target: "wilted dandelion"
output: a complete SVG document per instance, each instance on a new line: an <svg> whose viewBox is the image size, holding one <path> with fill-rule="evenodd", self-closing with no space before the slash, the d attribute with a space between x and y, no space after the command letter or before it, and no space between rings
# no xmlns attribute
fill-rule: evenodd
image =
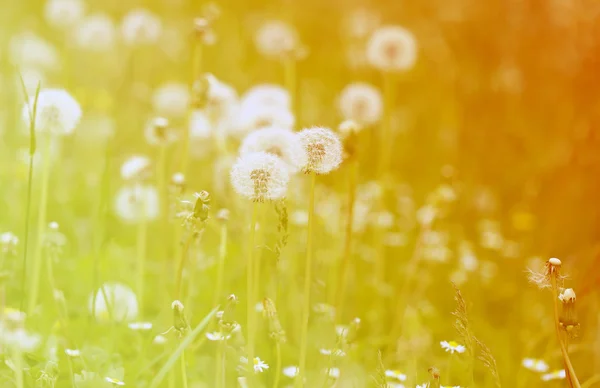
<svg viewBox="0 0 600 388"><path fill-rule="evenodd" d="M307 156L306 163L302 168L305 173L313 172L317 174L326 174L338 168L342 160L342 146L339 137L328 128L316 127L301 130L298 134L303 145Z"/></svg>
<svg viewBox="0 0 600 388"><path fill-rule="evenodd" d="M118 283L105 283L93 294L89 296L88 306L90 313L95 314L95 318L100 321L107 321L111 319L115 321L132 321L138 316L138 301L136 296L132 289L125 285ZM106 294L106 300L104 296ZM95 305L93 304L95 299Z"/></svg>
<svg viewBox="0 0 600 388"><path fill-rule="evenodd" d="M82 111L79 104L66 90L60 89L42 89L37 99L37 110L35 118L35 126L36 130L42 133L48 133L56 135L66 135L72 133L82 117ZM22 116L28 127L31 120L31 110L33 106L35 97L32 97L23 109Z"/></svg>
<svg viewBox="0 0 600 388"><path fill-rule="evenodd" d="M76 45L80 48L86 50L98 52L104 52L114 48L117 36L116 25L111 17L103 13L96 13L83 18L77 25L73 34Z"/></svg>
<svg viewBox="0 0 600 388"><path fill-rule="evenodd" d="M346 120L352 120L363 125L370 125L376 123L381 119L383 112L383 102L381 94L378 89L367 83L361 82L358 82L347 85L340 94L339 101L339 108L343 118Z"/></svg>
<svg viewBox="0 0 600 388"><path fill-rule="evenodd" d="M72 27L83 18L85 11L85 3L81 0L47 0L44 9L44 16L47 22L54 27L61 29Z"/></svg>
<svg viewBox="0 0 600 388"><path fill-rule="evenodd" d="M367 61L374 67L380 70L389 72L396 71L404 71L413 67L417 58L417 46L416 41L412 33L403 27L395 26L386 26L378 29L372 34L367 46Z"/></svg>
<svg viewBox="0 0 600 388"><path fill-rule="evenodd" d="M303 146L297 134L289 129L274 127L268 127L250 133L244 140L239 151L241 156L255 152L265 152L278 157L286 164L291 174L299 171L301 167L305 165L307 156Z"/></svg>
<svg viewBox="0 0 600 388"><path fill-rule="evenodd" d="M465 346L461 345L454 341L441 341L440 344L443 349L447 352L454 354L455 352L460 353L464 353L466 349Z"/></svg>
<svg viewBox="0 0 600 388"><path fill-rule="evenodd" d="M162 34L162 23L159 17L147 9L139 8L130 11L124 16L121 27L123 38L126 43L130 45L144 45L156 43Z"/></svg>
<svg viewBox="0 0 600 388"><path fill-rule="evenodd" d="M522 365L527 369L535 372L539 372L541 373L546 372L549 368L548 364L543 360L539 359L529 358L524 358L522 361Z"/></svg>
<svg viewBox="0 0 600 388"><path fill-rule="evenodd" d="M285 196L289 179L289 171L285 164L276 156L263 152L255 152L240 156L231 171L231 180L233 187L237 193L256 202L263 202L266 200L274 200L279 199Z"/></svg>
<svg viewBox="0 0 600 388"><path fill-rule="evenodd" d="M560 380L565 379L566 377L566 371L563 369L559 370L557 370L541 375L541 380L545 381Z"/></svg>
<svg viewBox="0 0 600 388"><path fill-rule="evenodd" d="M528 278L530 282L536 285L542 289L551 287L551 276L556 275L557 282L559 286L565 278L560 273L560 269L562 264L560 260L556 258L551 258L545 263L544 272L537 272L529 269L529 274Z"/></svg>
<svg viewBox="0 0 600 388"><path fill-rule="evenodd" d="M150 221L156 219L159 215L160 210L158 192L154 186L137 184L135 185L122 187L117 193L115 201L115 213L124 221L130 223L136 223L142 221Z"/></svg>

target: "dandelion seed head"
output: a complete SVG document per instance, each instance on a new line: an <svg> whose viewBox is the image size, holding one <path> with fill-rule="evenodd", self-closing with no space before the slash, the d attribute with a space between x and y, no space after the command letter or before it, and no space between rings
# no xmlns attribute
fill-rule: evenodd
<svg viewBox="0 0 600 388"><path fill-rule="evenodd" d="M106 14L100 13L96 13L83 18L77 25L73 34L75 40L75 44L80 48L87 51L104 52L112 49L115 45L117 34L115 23L111 17Z"/></svg>
<svg viewBox="0 0 600 388"><path fill-rule="evenodd" d="M383 112L383 100L381 94L378 89L367 83L361 82L358 82L347 85L340 94L338 103L340 112L345 120L351 120L364 125L369 125L374 124L380 120Z"/></svg>
<svg viewBox="0 0 600 388"><path fill-rule="evenodd" d="M152 44L158 41L162 33L162 23L159 17L147 9L139 8L130 11L124 16L121 27L123 39L128 45L145 45Z"/></svg>
<svg viewBox="0 0 600 388"><path fill-rule="evenodd" d="M299 39L296 31L291 25L279 20L270 20L261 25L256 32L255 37L255 44L259 52L266 57L271 58L279 58L293 52L299 48Z"/></svg>
<svg viewBox="0 0 600 388"><path fill-rule="evenodd" d="M304 172L314 172L318 174L326 174L338 168L342 160L342 145L339 138L334 132L327 128L318 127L314 127L302 130L298 135L304 147L307 156L306 163L302 168Z"/></svg>
<svg viewBox="0 0 600 388"><path fill-rule="evenodd" d="M120 171L122 179L126 181L137 181L141 180L145 178L149 175L151 166L151 162L149 158L145 156L139 155L133 155L126 160L122 165Z"/></svg>
<svg viewBox="0 0 600 388"><path fill-rule="evenodd" d="M81 20L85 13L85 3L81 0L48 0L45 5L44 10L44 16L48 24L56 28L63 29L71 27Z"/></svg>
<svg viewBox="0 0 600 388"><path fill-rule="evenodd" d="M242 97L240 102L242 107L247 106L268 106L277 107L283 109L290 109L291 101L288 91L279 85L271 84L259 84L246 91Z"/></svg>
<svg viewBox="0 0 600 388"><path fill-rule="evenodd" d="M26 69L32 71L37 71L41 76L45 70L46 72L60 68L60 61L58 52L53 45L41 37L30 31L13 36L10 40L9 45L9 56L12 63L22 69Z"/></svg>
<svg viewBox="0 0 600 388"><path fill-rule="evenodd" d="M273 200L283 198L286 193L289 180L289 170L281 159L271 154L264 152L254 152L245 154L240 156L232 168L230 174L233 187L237 193L253 201L260 202L267 200Z"/></svg>
<svg viewBox="0 0 600 388"><path fill-rule="evenodd" d="M246 105L239 108L238 126L237 131L242 134L248 133L261 128L270 127L275 127L293 129L295 122L295 117L287 108L283 108L273 105Z"/></svg>
<svg viewBox="0 0 600 388"><path fill-rule="evenodd" d="M347 138L348 137L356 134L361 131L363 127L355 121L351 120L344 120L338 127L338 131L343 138Z"/></svg>
<svg viewBox="0 0 600 388"><path fill-rule="evenodd" d="M164 117L172 119L185 117L188 111L191 99L190 93L187 86L182 83L170 82L162 85L154 91L152 98L152 104L155 112Z"/></svg>
<svg viewBox="0 0 600 388"><path fill-rule="evenodd" d="M142 221L150 221L157 218L160 210L158 193L156 187L149 185L136 184L122 187L116 194L115 203L115 212L124 222L131 223L136 223Z"/></svg>
<svg viewBox="0 0 600 388"><path fill-rule="evenodd" d="M385 26L376 30L371 36L367 45L367 59L371 66L382 71L404 71L413 67L417 58L417 46L416 41L412 33L403 27L397 26Z"/></svg>
<svg viewBox="0 0 600 388"><path fill-rule="evenodd" d="M307 156L297 134L289 129L274 127L267 127L250 133L243 141L239 151L241 155L256 152L265 152L278 157L286 164L291 174L299 171L301 167L305 165Z"/></svg>
<svg viewBox="0 0 600 388"><path fill-rule="evenodd" d="M35 120L35 130L41 133L50 133L56 135L66 135L72 133L78 124L82 115L82 111L78 102L66 91L62 89L44 89L40 91L37 101ZM27 127L31 122L31 113L33 109L35 101L35 96L32 96L27 104L23 108L22 115Z"/></svg>
<svg viewBox="0 0 600 388"><path fill-rule="evenodd" d="M110 320L112 312L112 319L117 322L132 321L136 319L139 311L137 297L131 288L123 284L109 282L102 285L95 293L95 309L93 308L94 298L93 294L89 296L88 308L91 313L95 313L95 318L100 321L106 321ZM105 294L108 302L104 297Z"/></svg>

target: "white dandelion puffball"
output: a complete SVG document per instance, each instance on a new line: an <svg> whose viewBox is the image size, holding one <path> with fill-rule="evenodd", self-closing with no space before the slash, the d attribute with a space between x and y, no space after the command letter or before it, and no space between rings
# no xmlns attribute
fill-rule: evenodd
<svg viewBox="0 0 600 388"><path fill-rule="evenodd" d="M188 88L185 84L172 82L174 83L167 83L155 90L153 97L153 106L156 113L167 118L178 118L185 117L190 103L190 94Z"/></svg>
<svg viewBox="0 0 600 388"><path fill-rule="evenodd" d="M345 87L342 91L339 98L339 108L342 115L345 120L352 120L360 124L368 125L376 123L381 119L383 111L383 102L381 94L379 90L370 84L361 82L356 82Z"/></svg>
<svg viewBox="0 0 600 388"><path fill-rule="evenodd" d="M10 39L9 48L9 56L12 63L20 68L34 69L40 71L54 70L60 68L60 60L59 55L55 47L50 43L41 37L31 32L25 32L14 36Z"/></svg>
<svg viewBox="0 0 600 388"><path fill-rule="evenodd" d="M132 10L124 16L121 27L123 39L127 44L134 45L143 45L152 44L158 41L162 33L162 23L159 17L147 9L140 8Z"/></svg>
<svg viewBox="0 0 600 388"><path fill-rule="evenodd" d="M207 77L208 82L207 105L207 110L211 111L211 116L218 118L224 114L231 105L237 103L238 97L238 93L234 87L226 83L219 80L215 77L209 74Z"/></svg>
<svg viewBox="0 0 600 388"><path fill-rule="evenodd" d="M276 58L290 53L296 50L299 45L299 39L296 30L288 24L279 20L272 20L266 22L260 26L256 32L255 39L255 43L258 51L263 55L267 57Z"/></svg>
<svg viewBox="0 0 600 388"><path fill-rule="evenodd" d="M298 134L300 138L307 156L307 161L302 169L306 172L314 172L318 174L326 174L338 168L341 163L343 150L341 142L338 136L328 128L316 127L304 129Z"/></svg>
<svg viewBox="0 0 600 388"><path fill-rule="evenodd" d="M238 113L238 131L244 134L257 129L274 126L292 129L295 123L295 118L292 112L286 108L281 108L276 106L260 105L245 106L241 107Z"/></svg>
<svg viewBox="0 0 600 388"><path fill-rule="evenodd" d="M286 89L278 85L272 84L261 84L253 87L244 93L241 99L241 106L253 106L260 105L273 106L286 109L289 109L291 101L289 93Z"/></svg>
<svg viewBox="0 0 600 388"><path fill-rule="evenodd" d="M205 112L201 110L195 110L190 114L189 125L189 133L191 138L200 139L207 139L211 137L212 129L211 121L210 120Z"/></svg>
<svg viewBox="0 0 600 388"><path fill-rule="evenodd" d="M95 318L100 321L108 321L112 317L113 320L119 322L127 321L127 322L135 320L138 315L138 303L137 298L132 289L125 285L118 283L107 282L103 284L95 293L95 310L93 309L94 303L94 293L89 296L88 305L90 313L95 313Z"/></svg>
<svg viewBox="0 0 600 388"><path fill-rule="evenodd" d="M78 102L66 91L62 89L42 89L39 94L37 101L35 119L35 127L36 131L58 135L66 135L72 133L75 128L78 124L82 115L82 111ZM33 108L36 96L32 96L27 104L23 107L22 116L28 128L31 123L31 112Z"/></svg>
<svg viewBox="0 0 600 388"><path fill-rule="evenodd" d="M101 13L97 13L86 17L78 23L73 34L75 41L75 43L79 48L90 51L103 52L112 49L115 45L117 35L115 23L108 15Z"/></svg>
<svg viewBox="0 0 600 388"><path fill-rule="evenodd" d="M76 24L84 17L85 11L85 3L81 0L47 0L44 10L44 16L49 25L61 29L68 28Z"/></svg>
<svg viewBox="0 0 600 388"><path fill-rule="evenodd" d="M239 151L241 155L257 152L265 152L279 157L287 166L291 173L297 173L306 163L307 156L302 143L296 133L288 129L276 127L267 127L250 133L244 140Z"/></svg>
<svg viewBox="0 0 600 388"><path fill-rule="evenodd" d="M121 172L121 177L125 180L137 180L146 177L148 174L150 169L151 163L150 159L148 157L140 155L135 155L130 157L122 164L120 172Z"/></svg>
<svg viewBox="0 0 600 388"><path fill-rule="evenodd" d="M118 191L115 202L115 212L124 222L131 223L135 223L143 221L150 221L156 219L159 215L159 198L157 189L154 186L137 184L132 186L125 186Z"/></svg>
<svg viewBox="0 0 600 388"><path fill-rule="evenodd" d="M254 201L260 202L279 199L285 196L290 177L288 168L282 160L274 155L263 152L255 152L240 156L237 161L233 166L230 173L232 186L237 193Z"/></svg>
<svg viewBox="0 0 600 388"><path fill-rule="evenodd" d="M377 30L372 34L367 46L367 59L370 64L377 69L384 71L404 71L413 67L417 58L417 46L416 41L412 33L404 28L397 26L385 26Z"/></svg>

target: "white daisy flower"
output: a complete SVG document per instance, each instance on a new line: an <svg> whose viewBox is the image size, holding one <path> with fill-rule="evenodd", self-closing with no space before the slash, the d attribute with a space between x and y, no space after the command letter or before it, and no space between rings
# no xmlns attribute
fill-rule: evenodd
<svg viewBox="0 0 600 388"><path fill-rule="evenodd" d="M289 181L289 171L284 162L276 156L263 152L256 152L240 156L234 165L231 170L231 182L236 192L241 195L254 201L261 202L268 200L273 200L283 198L287 191L287 185Z"/></svg>
<svg viewBox="0 0 600 388"><path fill-rule="evenodd" d="M187 84L171 82L164 84L154 91L152 101L155 112L160 115L169 118L181 118L186 116L190 102L190 95Z"/></svg>
<svg viewBox="0 0 600 388"><path fill-rule="evenodd" d="M296 30L288 24L279 20L272 20L264 23L257 29L255 36L255 43L258 51L266 57L273 58L279 58L293 52L299 48L299 39Z"/></svg>
<svg viewBox="0 0 600 388"><path fill-rule="evenodd" d="M85 3L81 0L48 0L45 5L44 10L44 16L48 24L56 28L63 29L71 27L81 20L85 13Z"/></svg>
<svg viewBox="0 0 600 388"><path fill-rule="evenodd" d="M76 27L73 35L75 43L80 49L99 52L104 52L112 49L115 45L117 33L115 24L112 18L106 14L102 13L95 13L97 14L90 15L81 20Z"/></svg>
<svg viewBox="0 0 600 388"><path fill-rule="evenodd" d="M563 368L562 370L556 370L546 374L542 374L541 379L544 381L558 380L565 379L566 377L566 372Z"/></svg>
<svg viewBox="0 0 600 388"><path fill-rule="evenodd" d="M340 94L339 101L339 108L343 118L346 120L352 120L360 124L366 125L375 124L381 119L383 112L383 100L380 91L370 84L362 82L358 82L347 85Z"/></svg>
<svg viewBox="0 0 600 388"><path fill-rule="evenodd" d="M295 378L299 373L299 367L297 366L288 366L283 368L283 374L288 377L291 378Z"/></svg>
<svg viewBox="0 0 600 388"><path fill-rule="evenodd" d="M386 26L380 28L373 33L367 45L367 59L370 64L377 69L384 71L404 71L413 67L417 58L417 46L416 41L412 33L404 28L397 26Z"/></svg>
<svg viewBox="0 0 600 388"><path fill-rule="evenodd" d="M41 336L37 334L27 332L24 328L8 329L0 326L0 344L10 350L15 350L21 353L32 352L40 345L41 340Z"/></svg>
<svg viewBox="0 0 600 388"><path fill-rule="evenodd" d="M228 335L224 335L222 332L218 332L216 331L214 332L208 332L205 334L207 339L208 339L211 341L221 341L229 339L232 336Z"/></svg>
<svg viewBox="0 0 600 388"><path fill-rule="evenodd" d="M148 157L140 155L133 155L126 160L122 165L120 170L122 179L127 181L130 180L139 180L148 176L150 172L151 168L151 161Z"/></svg>
<svg viewBox="0 0 600 388"><path fill-rule="evenodd" d="M286 89L278 85L272 84L259 84L246 91L242 97L240 103L242 107L247 106L273 106L288 110L290 107L291 101L289 93Z"/></svg>
<svg viewBox="0 0 600 388"><path fill-rule="evenodd" d="M124 386L125 384L124 382L117 379L111 378L110 377L106 377L105 380L106 381L113 384L113 385L120 386Z"/></svg>
<svg viewBox="0 0 600 388"><path fill-rule="evenodd" d="M385 376L399 381L405 381L407 380L407 376L403 373L397 370L386 370L385 372Z"/></svg>
<svg viewBox="0 0 600 388"><path fill-rule="evenodd" d="M62 89L44 89L39 92L37 102L35 120L35 126L37 131L47 133L51 133L57 135L66 135L72 133L75 128L78 124L82 115L82 111L78 102L66 91ZM27 126L29 126L31 121L31 113L35 100L35 96L32 96L27 104L23 107L22 116Z"/></svg>
<svg viewBox="0 0 600 388"><path fill-rule="evenodd" d="M132 10L126 14L122 22L121 29L124 41L128 44L133 45L143 45L152 44L158 41L162 33L162 23L159 17L147 9L140 8Z"/></svg>
<svg viewBox="0 0 600 388"><path fill-rule="evenodd" d="M340 377L340 369L334 367L332 368L325 369L325 372L330 378L337 379Z"/></svg>
<svg viewBox="0 0 600 388"><path fill-rule="evenodd" d="M240 147L239 152L241 156L253 152L265 152L279 157L287 166L291 173L297 173L306 163L307 155L297 133L287 129L275 127L268 127L252 132L245 138Z"/></svg>
<svg viewBox="0 0 600 388"><path fill-rule="evenodd" d="M338 168L342 160L342 147L340 139L334 132L327 128L317 127L304 129L298 134L304 147L307 157L307 162L303 167L304 172L314 172L318 174L326 174Z"/></svg>
<svg viewBox="0 0 600 388"><path fill-rule="evenodd" d="M151 322L132 322L128 324L128 326L131 330L138 331L147 331L152 329L153 325Z"/></svg>
<svg viewBox="0 0 600 388"><path fill-rule="evenodd" d="M454 341L441 341L440 344L443 349L447 352L449 352L453 354L456 352L460 353L464 353L466 349L465 346L461 345Z"/></svg>
<svg viewBox="0 0 600 388"><path fill-rule="evenodd" d="M129 186L124 186L117 192L115 200L115 212L124 222L131 223L136 223L142 221L151 221L155 219L159 216L160 211L158 191L155 186L136 184Z"/></svg>
<svg viewBox="0 0 600 388"><path fill-rule="evenodd" d="M108 321L111 316L109 308L112 310L112 318L116 321L133 321L137 316L139 311L137 298L132 289L125 285L118 283L106 283L96 291L95 306L95 316L97 320L104 321ZM89 296L88 310L92 313L93 294ZM104 299L104 295L106 295L108 302Z"/></svg>
<svg viewBox="0 0 600 388"><path fill-rule="evenodd" d="M80 355L80 350L76 349L65 349L65 354L70 357L79 357Z"/></svg>
<svg viewBox="0 0 600 388"><path fill-rule="evenodd" d="M269 365L267 364L258 357L255 357L253 361L253 366L255 373L261 373L266 370L269 369ZM247 364L249 360L245 357L241 357L240 360L241 362Z"/></svg>
<svg viewBox="0 0 600 388"><path fill-rule="evenodd" d="M548 365L544 360L531 358L524 358L522 361L522 366L530 370L541 373L546 372L550 369Z"/></svg>

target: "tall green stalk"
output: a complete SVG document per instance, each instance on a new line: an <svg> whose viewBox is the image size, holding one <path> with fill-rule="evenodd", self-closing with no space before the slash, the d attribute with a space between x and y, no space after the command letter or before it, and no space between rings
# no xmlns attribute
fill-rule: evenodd
<svg viewBox="0 0 600 388"><path fill-rule="evenodd" d="M280 341L276 341L276 361L275 376L273 386L273 388L278 388L280 380L282 367L282 361L281 348Z"/></svg>
<svg viewBox="0 0 600 388"><path fill-rule="evenodd" d="M199 79L202 71L203 55L203 46L201 41L197 40L193 42L192 55L192 71L190 83L190 89L193 94L194 83ZM188 128L183 133L183 141L180 162L178 170L186 175L189 156L190 136ZM189 115L190 117L194 108L193 104L190 104L189 111Z"/></svg>
<svg viewBox="0 0 600 388"><path fill-rule="evenodd" d="M50 170L51 160L50 156L52 141L51 136L46 136L43 154L41 184L37 224L37 240L34 252L34 258L32 278L30 284L30 292L29 296L27 314L31 315L35 309L38 299L39 293L42 262L42 258L44 243L44 233L46 229L46 222L48 195L50 176Z"/></svg>
<svg viewBox="0 0 600 388"><path fill-rule="evenodd" d="M183 350L180 358L181 374L182 384L183 388L188 388L188 383L186 367L185 354L185 350Z"/></svg>
<svg viewBox="0 0 600 388"><path fill-rule="evenodd" d="M213 306L217 305L219 300L222 296L223 290L224 273L225 265L225 261L227 253L227 248L228 232L227 221L223 220L221 225L220 232L219 257L218 267L217 274L217 282L216 291L213 300Z"/></svg>
<svg viewBox="0 0 600 388"><path fill-rule="evenodd" d="M141 315L143 315L144 307L145 279L146 254L147 244L147 233L148 223L146 217L146 198L142 198L142 217L137 226L137 235L136 260L137 264L136 273L137 276L136 283L137 294Z"/></svg>
<svg viewBox="0 0 600 388"><path fill-rule="evenodd" d="M305 271L305 275L303 293L303 301L301 334L299 370L295 383L296 388L304 386L304 382L308 344L308 327L310 311L310 290L312 279L312 250L314 226L315 187L316 183L316 173L311 171L310 176L309 207L308 212L307 244L306 245Z"/></svg>
<svg viewBox="0 0 600 388"><path fill-rule="evenodd" d="M254 278L254 256L256 232L256 224L258 216L258 203L254 202L252 206L252 212L248 245L247 279L247 332L248 340L247 349L249 374L253 373L252 367L254 359L255 333L255 297L254 293L255 289L253 284ZM250 377L249 380L253 380Z"/></svg>
<svg viewBox="0 0 600 388"><path fill-rule="evenodd" d="M391 153L393 145L392 127L392 112L394 104L394 88L393 75L388 73L383 73L384 108L383 116L381 124L381 132L379 141L380 149L380 156L378 172L378 178L383 179L390 168L391 158Z"/></svg>
<svg viewBox="0 0 600 388"><path fill-rule="evenodd" d="M296 64L296 59L292 56L288 57L290 58L285 58L283 62L284 70L284 84L289 94L290 100L290 105L292 108L292 112L296 115L298 114L297 89Z"/></svg>

